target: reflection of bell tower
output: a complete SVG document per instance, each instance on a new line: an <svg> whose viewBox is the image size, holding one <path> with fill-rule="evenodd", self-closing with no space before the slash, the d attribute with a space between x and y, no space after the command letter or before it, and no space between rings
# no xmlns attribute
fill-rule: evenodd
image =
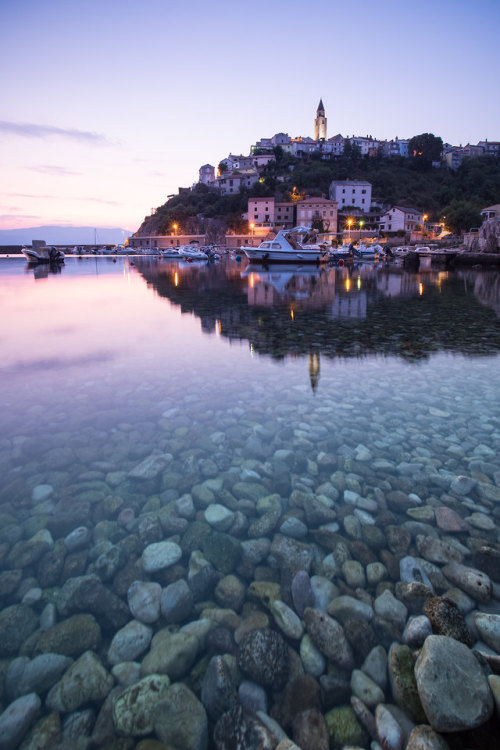
<svg viewBox="0 0 500 750"><path fill-rule="evenodd" d="M327 119L325 115L325 111L323 103L321 99L320 100L314 122L314 141L322 140L326 140L327 136Z"/></svg>
<svg viewBox="0 0 500 750"><path fill-rule="evenodd" d="M320 357L319 352L310 352L308 356L309 366L309 372L311 385L313 392L315 392L319 381L320 369Z"/></svg>

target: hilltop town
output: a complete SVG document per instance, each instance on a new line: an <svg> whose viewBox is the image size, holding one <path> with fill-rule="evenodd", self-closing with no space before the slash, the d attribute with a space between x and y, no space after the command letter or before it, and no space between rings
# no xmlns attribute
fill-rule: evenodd
<svg viewBox="0 0 500 750"><path fill-rule="evenodd" d="M189 188L179 188L179 192L147 217L129 243L138 248L176 245L196 239L236 246L242 242L256 243L271 231L300 224L317 229L326 241L349 237L359 239L369 236L428 236L437 237L479 226L484 218L494 218L500 195L500 142L484 140L474 145L455 146L428 132L408 139L379 140L371 136L328 136L328 123L324 105L320 99L313 125L313 137L292 137L283 132L255 141L247 155L229 154L216 165L204 164L199 169L198 181ZM470 190L471 182L476 187L473 195Z"/></svg>

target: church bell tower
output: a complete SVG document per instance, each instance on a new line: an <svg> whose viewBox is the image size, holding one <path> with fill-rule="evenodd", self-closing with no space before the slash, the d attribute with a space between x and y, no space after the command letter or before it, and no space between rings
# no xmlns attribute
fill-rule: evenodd
<svg viewBox="0 0 500 750"><path fill-rule="evenodd" d="M314 141L322 140L326 140L327 136L327 119L325 116L325 111L323 103L321 98L317 110L316 117L314 121Z"/></svg>

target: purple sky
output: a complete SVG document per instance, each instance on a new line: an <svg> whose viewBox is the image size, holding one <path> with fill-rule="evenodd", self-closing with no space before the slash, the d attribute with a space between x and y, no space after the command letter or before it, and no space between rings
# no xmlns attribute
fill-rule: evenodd
<svg viewBox="0 0 500 750"><path fill-rule="evenodd" d="M500 7L498 0L478 0L473 5L462 0L423 0L418 3L320 0L312 6L294 0L241 4L228 0L176 2L167 0L5 0L0 5L0 67L2 74L0 105L0 229L47 224L118 226L134 231L151 209L163 203L180 186L188 186L197 180L199 166L207 162L215 165L230 152L246 154L254 141L283 130L291 136L313 134L313 121L320 96L323 100L328 120L328 135L372 135L379 138L407 137L429 131L454 144L500 139L500 97L498 92Z"/></svg>

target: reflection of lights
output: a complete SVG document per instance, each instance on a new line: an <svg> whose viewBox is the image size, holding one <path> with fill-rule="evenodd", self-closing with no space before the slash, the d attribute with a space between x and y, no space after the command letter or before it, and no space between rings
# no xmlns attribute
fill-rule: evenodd
<svg viewBox="0 0 500 750"><path fill-rule="evenodd" d="M360 274L357 278L357 288L358 290L361 289L361 278Z"/></svg>
<svg viewBox="0 0 500 750"><path fill-rule="evenodd" d="M215 332L216 336L220 336L222 331L222 327L221 320L217 320L216 318L215 325Z"/></svg>
<svg viewBox="0 0 500 750"><path fill-rule="evenodd" d="M253 272L250 275L249 280L249 284L250 288L254 288L255 284L255 280Z"/></svg>
<svg viewBox="0 0 500 750"><path fill-rule="evenodd" d="M424 289L423 283L421 281L419 284L419 295L423 295Z"/></svg>
<svg viewBox="0 0 500 750"><path fill-rule="evenodd" d="M292 307L290 310L290 316L293 321L294 319L294 311Z"/></svg>
<svg viewBox="0 0 500 750"><path fill-rule="evenodd" d="M174 275L174 283L175 287L178 287L179 283L179 281L178 272L175 272Z"/></svg>
<svg viewBox="0 0 500 750"><path fill-rule="evenodd" d="M250 343L250 354L253 359L254 356L254 348L252 343Z"/></svg>
<svg viewBox="0 0 500 750"><path fill-rule="evenodd" d="M347 292L349 292L351 284L350 280L348 277L345 282L345 288Z"/></svg>
<svg viewBox="0 0 500 750"><path fill-rule="evenodd" d="M263 325L263 320L261 316L259 316L258 321L258 325L261 326Z"/></svg>

